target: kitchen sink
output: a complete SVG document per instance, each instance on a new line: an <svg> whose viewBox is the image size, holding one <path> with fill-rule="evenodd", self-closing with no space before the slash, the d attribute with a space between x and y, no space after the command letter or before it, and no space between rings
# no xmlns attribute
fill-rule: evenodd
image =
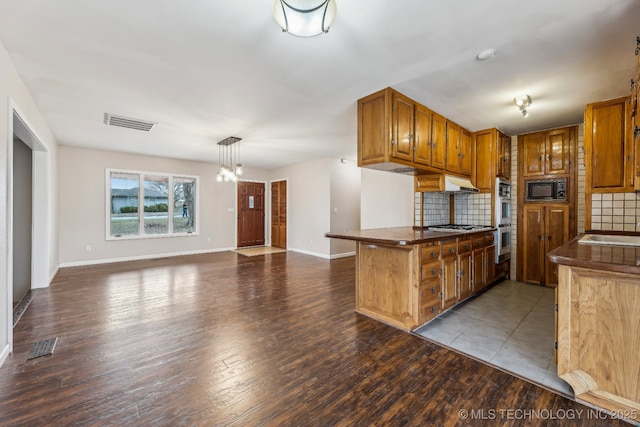
<svg viewBox="0 0 640 427"><path fill-rule="evenodd" d="M610 245L627 246L640 246L640 236L616 235L592 234L585 234L577 243L584 244Z"/></svg>

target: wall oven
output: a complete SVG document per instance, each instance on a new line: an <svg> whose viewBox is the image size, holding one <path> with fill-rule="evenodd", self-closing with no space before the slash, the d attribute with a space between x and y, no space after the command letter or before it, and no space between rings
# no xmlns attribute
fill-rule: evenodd
<svg viewBox="0 0 640 427"><path fill-rule="evenodd" d="M496 248L495 264L500 263L510 259L511 247L511 188L509 181L499 178L496 179L495 210L495 224L498 229L494 232Z"/></svg>

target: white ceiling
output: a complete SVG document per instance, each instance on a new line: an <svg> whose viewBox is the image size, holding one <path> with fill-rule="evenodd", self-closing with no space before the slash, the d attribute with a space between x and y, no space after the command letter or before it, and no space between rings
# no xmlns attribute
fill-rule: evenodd
<svg viewBox="0 0 640 427"><path fill-rule="evenodd" d="M640 35L640 0L438 0L338 0L338 15L330 33L313 38L298 38L282 32L271 17L272 0L19 0L0 0L0 39L60 144L217 162L217 142L229 136L241 137L242 163L269 169L324 156L356 158L356 100L389 85L472 131L496 126L511 135L581 122L586 103L627 95L635 64L635 37ZM151 133L106 126L102 123L105 112L159 123ZM512 98L528 93L533 100L528 119L521 116ZM489 47L498 51L491 61L478 62L475 54Z"/></svg>

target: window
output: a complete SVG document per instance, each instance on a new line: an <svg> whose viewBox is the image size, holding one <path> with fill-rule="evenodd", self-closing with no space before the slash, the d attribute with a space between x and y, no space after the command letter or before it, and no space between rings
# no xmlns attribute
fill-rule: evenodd
<svg viewBox="0 0 640 427"><path fill-rule="evenodd" d="M149 173L106 169L107 180L107 240L175 236L197 233L197 188L198 178L181 175Z"/></svg>

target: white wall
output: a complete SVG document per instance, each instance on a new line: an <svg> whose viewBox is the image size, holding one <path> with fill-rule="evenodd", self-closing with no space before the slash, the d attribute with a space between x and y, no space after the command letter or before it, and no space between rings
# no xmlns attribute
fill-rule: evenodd
<svg viewBox="0 0 640 427"><path fill-rule="evenodd" d="M287 246L289 250L310 254L327 258L330 256L330 240L323 235L330 231L330 178L332 162L337 159L324 158L277 169L271 172L271 180L278 180L287 179L287 200L288 212L287 235Z"/></svg>
<svg viewBox="0 0 640 427"><path fill-rule="evenodd" d="M37 159L44 161L46 167L41 171L34 172L36 183L43 179L48 181L48 194L38 193L34 196L48 198L50 203L45 228L47 237L41 246L47 246L45 251L40 250L46 258L38 261L45 265L44 270L53 275L58 265L58 231L56 226L57 218L57 208L56 204L57 186L56 174L57 144L45 120L15 69L4 47L0 43L0 363L1 365L11 348L12 338L12 302L8 300L9 291L8 274L8 231L9 207L10 203L8 190L9 148L13 141L12 123L13 119L13 107L19 111L38 136L48 151ZM38 228L43 224L37 223Z"/></svg>
<svg viewBox="0 0 640 427"><path fill-rule="evenodd" d="M394 227L413 226L414 188L414 180L413 176L369 169L361 167L361 228L365 229Z"/></svg>
<svg viewBox="0 0 640 427"><path fill-rule="evenodd" d="M335 233L356 230L360 229L360 214L361 173L355 162L346 160L342 161L338 159L334 159L331 164L330 197L330 231ZM338 239L331 239L330 244L330 251L332 258L338 257L355 253L355 242Z"/></svg>
<svg viewBox="0 0 640 427"><path fill-rule="evenodd" d="M60 261L62 266L75 265L130 259L151 258L161 256L231 249L236 248L236 183L216 182L217 164L189 161L64 146L59 146L60 232L63 237L60 241ZM198 202L199 234L181 237L165 237L148 239L106 240L106 216L105 197L106 185L105 172L107 168L121 169L146 172L195 175L199 177L199 198ZM243 168L245 179L268 180L266 171ZM91 246L91 252L86 251L87 245Z"/></svg>

